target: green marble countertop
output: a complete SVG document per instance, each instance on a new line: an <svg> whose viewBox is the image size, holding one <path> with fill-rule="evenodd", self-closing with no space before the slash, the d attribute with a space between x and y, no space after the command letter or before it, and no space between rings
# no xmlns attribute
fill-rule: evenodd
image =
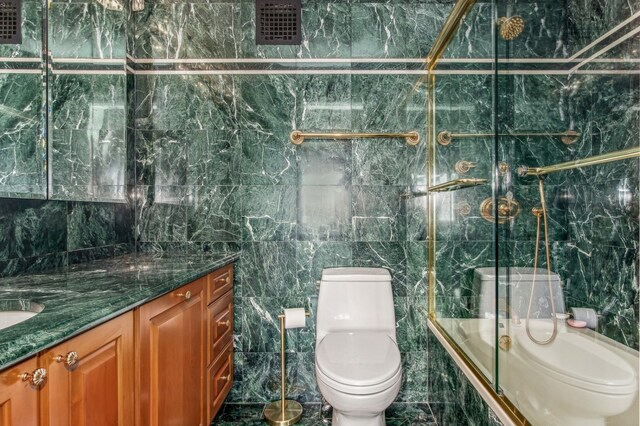
<svg viewBox="0 0 640 426"><path fill-rule="evenodd" d="M236 252L213 255L172 255L133 254L75 265L68 268L52 270L46 273L4 278L0 279L0 301L11 299L20 299L44 304L44 310L30 319L0 331L0 371L55 345L194 280L218 268L233 262L240 258Z"/></svg>

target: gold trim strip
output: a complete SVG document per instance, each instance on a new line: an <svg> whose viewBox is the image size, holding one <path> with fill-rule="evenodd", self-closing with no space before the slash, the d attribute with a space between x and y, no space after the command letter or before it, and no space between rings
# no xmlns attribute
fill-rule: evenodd
<svg viewBox="0 0 640 426"><path fill-rule="evenodd" d="M623 150L622 150L576 160L543 167L529 167L525 165L518 167L517 172L520 177L530 176L538 176L556 172L591 166L633 158L640 157L640 146Z"/></svg>
<svg viewBox="0 0 640 426"><path fill-rule="evenodd" d="M568 130L563 132L514 132L497 134L498 136L505 137L559 137L565 145L570 145L576 142L581 137L581 133L572 130ZM454 139L462 138L492 137L496 135L492 133L453 133L445 130L438 133L437 137L437 141L440 145L445 146L449 145Z"/></svg>
<svg viewBox="0 0 640 426"><path fill-rule="evenodd" d="M494 399L503 409L513 423L519 426L530 426L531 424L527 419L509 399L505 395L497 393L494 386L462 349L459 346L455 340L449 335L447 331L437 320L431 319L430 322L433 327L431 330L433 332L437 331L464 363L476 379L480 382L482 386Z"/></svg>
<svg viewBox="0 0 640 426"><path fill-rule="evenodd" d="M302 144L307 139L343 139L366 138L404 138L409 145L416 146L420 140L420 134L416 131L411 131L404 133L308 133L296 130L291 132L290 136L290 140L293 144L298 145Z"/></svg>
<svg viewBox="0 0 640 426"><path fill-rule="evenodd" d="M483 185L487 183L487 179L467 178L460 178L429 187L428 188L428 192L445 192L458 190L475 186Z"/></svg>
<svg viewBox="0 0 640 426"><path fill-rule="evenodd" d="M476 2L476 0L458 0L444 24L439 34L431 48L426 58L426 68L429 72L435 68L443 53L457 33L460 23L464 16L473 6Z"/></svg>

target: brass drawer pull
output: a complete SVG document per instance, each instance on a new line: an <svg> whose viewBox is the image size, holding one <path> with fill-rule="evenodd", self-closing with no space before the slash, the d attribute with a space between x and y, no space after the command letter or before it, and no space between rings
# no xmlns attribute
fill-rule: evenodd
<svg viewBox="0 0 640 426"><path fill-rule="evenodd" d="M22 381L28 382L32 385L37 387L43 384L47 377L47 373L46 369L42 368L38 368L31 373L26 372L21 375Z"/></svg>
<svg viewBox="0 0 640 426"><path fill-rule="evenodd" d="M227 319L226 321L219 320L217 321L217 325L220 326L225 325L223 326L229 327L231 323L231 321Z"/></svg>
<svg viewBox="0 0 640 426"><path fill-rule="evenodd" d="M231 374L229 374L225 376L221 376L220 379L221 380L230 381L231 379Z"/></svg>
<svg viewBox="0 0 640 426"><path fill-rule="evenodd" d="M79 359L79 354L75 351L71 351L64 355L59 355L55 357L55 362L60 363L64 362L65 365L70 367L75 365Z"/></svg>
<svg viewBox="0 0 640 426"><path fill-rule="evenodd" d="M189 301L191 298L191 293L190 291L186 291L186 293L177 293L176 296L180 297L184 297L186 301Z"/></svg>

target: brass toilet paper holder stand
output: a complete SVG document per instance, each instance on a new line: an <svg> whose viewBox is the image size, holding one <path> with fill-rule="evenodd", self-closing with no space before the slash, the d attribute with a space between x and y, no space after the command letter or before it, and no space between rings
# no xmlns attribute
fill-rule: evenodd
<svg viewBox="0 0 640 426"><path fill-rule="evenodd" d="M286 382L285 348L285 314L278 315L280 322L281 352L281 400L270 402L265 407L263 413L264 418L269 425L274 426L286 426L294 424L300 420L303 410L301 404L296 401L286 399L285 387ZM305 312L306 317L310 316L310 312Z"/></svg>

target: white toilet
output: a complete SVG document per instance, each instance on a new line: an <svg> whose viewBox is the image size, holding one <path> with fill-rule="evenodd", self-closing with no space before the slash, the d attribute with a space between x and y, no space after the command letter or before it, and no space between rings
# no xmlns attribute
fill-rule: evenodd
<svg viewBox="0 0 640 426"><path fill-rule="evenodd" d="M385 425L384 411L395 399L400 389L402 374L400 353L396 342L395 319L390 273L382 268L332 268L323 270L317 310L316 365L316 378L321 393L333 409L332 425L336 426Z"/></svg>

